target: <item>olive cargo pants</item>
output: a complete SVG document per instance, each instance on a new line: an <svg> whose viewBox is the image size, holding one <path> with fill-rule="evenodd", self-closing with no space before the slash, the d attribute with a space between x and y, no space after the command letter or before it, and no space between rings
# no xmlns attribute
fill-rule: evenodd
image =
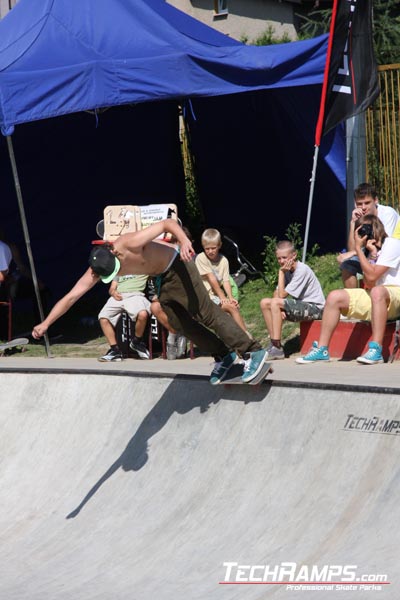
<svg viewBox="0 0 400 600"><path fill-rule="evenodd" d="M171 326L196 344L200 351L216 357L222 357L234 349L239 355L261 349L261 345L249 336L236 324L234 320L211 300L200 275L194 262L183 262L178 255L168 271L162 277L159 298L161 305L167 314Z"/></svg>

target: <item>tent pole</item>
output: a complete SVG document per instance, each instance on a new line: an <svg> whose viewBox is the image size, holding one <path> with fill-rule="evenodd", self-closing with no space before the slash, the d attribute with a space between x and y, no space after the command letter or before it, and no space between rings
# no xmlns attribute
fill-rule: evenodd
<svg viewBox="0 0 400 600"><path fill-rule="evenodd" d="M20 183L18 173L11 135L7 136L7 137L7 142L9 155L13 173L15 187L23 230L30 267L40 316L41 320L44 321L44 315L37 277L32 253L29 233L26 218ZM48 358L52 358L47 332L45 336L46 353Z"/></svg>
<svg viewBox="0 0 400 600"><path fill-rule="evenodd" d="M312 204L315 184L317 163L319 151L319 146L316 145L314 151L313 167L312 171L308 205L307 216L305 231L303 251L302 260L305 264L306 258L308 241L310 224Z"/></svg>

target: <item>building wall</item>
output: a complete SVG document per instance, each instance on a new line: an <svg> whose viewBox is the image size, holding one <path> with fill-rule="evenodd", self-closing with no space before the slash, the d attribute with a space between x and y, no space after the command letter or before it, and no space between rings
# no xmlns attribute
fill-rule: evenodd
<svg viewBox="0 0 400 600"><path fill-rule="evenodd" d="M241 41L245 40L251 43L271 26L274 31L274 36L279 38L286 34L293 40L297 39L296 31L294 25L294 14L297 4L278 0L227 0L228 14L216 15L214 9L215 4L214 0L166 0L172 5L186 13L223 33Z"/></svg>
<svg viewBox="0 0 400 600"><path fill-rule="evenodd" d="M3 18L15 4L16 4L17 0L0 0L0 18Z"/></svg>
<svg viewBox="0 0 400 600"><path fill-rule="evenodd" d="M296 31L294 25L294 11L297 4L280 0L226 0L228 10L227 14L216 15L214 9L217 0L166 0L170 4L186 13L223 33L239 40L245 40L251 43L271 26L275 36L279 38L286 34L292 39L297 39ZM5 16L18 0L0 0L0 19Z"/></svg>

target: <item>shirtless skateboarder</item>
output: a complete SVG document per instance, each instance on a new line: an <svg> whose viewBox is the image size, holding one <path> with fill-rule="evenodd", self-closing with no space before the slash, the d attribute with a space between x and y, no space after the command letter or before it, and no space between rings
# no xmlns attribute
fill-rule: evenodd
<svg viewBox="0 0 400 600"><path fill-rule="evenodd" d="M238 326L230 316L213 303L208 294L192 258L194 251L191 243L178 223L171 219L166 219L153 224L142 230L132 233L123 234L113 242L95 246L89 256L89 268L66 295L57 302L44 321L33 328L32 335L35 339L39 339L55 321L68 311L74 304L100 280L107 284L118 275L135 274L145 274L159 279L159 300L173 328L194 342L202 352L210 354L215 358L215 364L210 377L210 383L215 385L221 382L228 370L238 357L247 359L242 379L244 384L251 381L262 369L266 356L266 350ZM162 233L171 233L178 241L179 247L156 239Z"/></svg>

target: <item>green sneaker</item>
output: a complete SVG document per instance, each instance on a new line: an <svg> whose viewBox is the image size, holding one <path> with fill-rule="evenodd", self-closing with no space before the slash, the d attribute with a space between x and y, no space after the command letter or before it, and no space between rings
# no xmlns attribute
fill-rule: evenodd
<svg viewBox="0 0 400 600"><path fill-rule="evenodd" d="M265 361L268 356L267 349L259 349L261 350L250 352L250 358L245 362L244 372L242 376L242 382L247 383L257 376L261 370Z"/></svg>
<svg viewBox="0 0 400 600"><path fill-rule="evenodd" d="M376 342L372 342L374 341L368 343L369 348L367 352L363 355L358 357L357 361L364 364L378 364L384 362L382 354L382 346Z"/></svg>
<svg viewBox="0 0 400 600"><path fill-rule="evenodd" d="M231 366L232 366L237 358L236 352L231 352L224 357L221 362L215 362L213 370L210 376L210 383L213 385L217 385L223 380Z"/></svg>
<svg viewBox="0 0 400 600"><path fill-rule="evenodd" d="M304 356L296 359L296 363L301 364L306 364L315 362L326 361L330 361L330 358L327 346L318 347L318 342L314 340L311 350Z"/></svg>

